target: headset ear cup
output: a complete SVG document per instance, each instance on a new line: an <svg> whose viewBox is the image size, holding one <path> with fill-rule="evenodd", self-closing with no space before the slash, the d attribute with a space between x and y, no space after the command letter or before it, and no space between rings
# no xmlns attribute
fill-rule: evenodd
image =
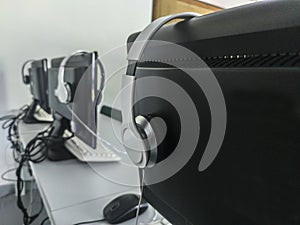
<svg viewBox="0 0 300 225"><path fill-rule="evenodd" d="M157 142L155 133L153 128L149 121L146 117L140 115L135 118L136 126L142 140L143 140L145 148L143 153L144 157L144 161L141 167L152 167L156 164L157 160Z"/></svg>
<svg viewBox="0 0 300 225"><path fill-rule="evenodd" d="M30 84L30 76L28 75L26 75L22 78L25 78L23 80L25 84Z"/></svg>
<svg viewBox="0 0 300 225"><path fill-rule="evenodd" d="M66 92L66 103L69 103L72 99L72 93L70 85L67 83L64 84L64 85Z"/></svg>
<svg viewBox="0 0 300 225"><path fill-rule="evenodd" d="M64 103L69 103L71 100L71 89L69 84L65 83L64 82L63 86L61 85L60 84L56 90L55 89L55 94L60 102L66 104Z"/></svg>
<svg viewBox="0 0 300 225"><path fill-rule="evenodd" d="M141 163L145 160L149 157L145 155L146 151L143 140L139 137L137 136L140 134L135 135L131 129L126 129L124 132L123 136L123 140L124 146L129 157L134 164L140 167Z"/></svg>

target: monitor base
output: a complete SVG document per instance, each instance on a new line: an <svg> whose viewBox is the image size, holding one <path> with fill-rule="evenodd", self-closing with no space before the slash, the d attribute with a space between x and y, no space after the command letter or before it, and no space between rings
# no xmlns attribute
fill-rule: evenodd
<svg viewBox="0 0 300 225"><path fill-rule="evenodd" d="M54 145L49 148L48 147L47 154L47 158L51 161L62 161L71 159L75 159L76 157L70 153L70 151L64 146L64 142L60 142L56 143L51 143Z"/></svg>
<svg viewBox="0 0 300 225"><path fill-rule="evenodd" d="M70 130L70 121L60 115L56 113L54 115L54 120L52 124L53 129L50 135L52 138L47 151L47 158L52 161L61 161L70 159L74 159L75 157L65 146L65 139L62 138L64 134L65 130Z"/></svg>
<svg viewBox="0 0 300 225"><path fill-rule="evenodd" d="M23 116L23 121L25 124L29 124L46 123L50 123L49 121L45 121L39 120L34 117L36 110L36 109L38 105L38 101L34 99L33 101L26 112L24 118Z"/></svg>

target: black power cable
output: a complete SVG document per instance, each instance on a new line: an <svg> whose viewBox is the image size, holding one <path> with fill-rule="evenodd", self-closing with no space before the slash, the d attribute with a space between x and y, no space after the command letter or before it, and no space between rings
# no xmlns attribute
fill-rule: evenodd
<svg viewBox="0 0 300 225"><path fill-rule="evenodd" d="M23 221L24 225L28 225L30 224L37 219L43 209L43 203L40 209L37 213L33 215L29 215L28 211L23 202L22 197L21 197L24 186L24 182L25 182L22 177L22 170L24 166L25 165L26 165L30 168L29 162L39 163L46 159L46 153L45 155L46 145L47 147L46 139L42 136L45 134L39 134L29 142L24 150L21 154L21 159L20 157L19 165L16 170L17 182L17 204L18 208L22 211L23 215ZM28 171L31 173L31 170Z"/></svg>
<svg viewBox="0 0 300 225"><path fill-rule="evenodd" d="M23 145L19 138L19 132L18 127L21 120L22 120L26 113L28 109L28 106L26 105L20 108L20 112L16 115L10 114L12 115L8 115L1 117L0 116L0 121L4 121L2 125L2 128L8 132L7 137L8 140L11 144L11 149L13 149L13 156L15 161L18 162L19 162L19 157L21 153L23 150Z"/></svg>
<svg viewBox="0 0 300 225"><path fill-rule="evenodd" d="M17 204L19 208L23 214L23 221L24 225L28 225L34 222L41 212L42 212L43 208L42 208L35 214L31 216L28 213L27 209L24 204L22 200L21 195L25 182L22 178L22 169L26 164L30 168L29 162L35 163L39 163L43 161L47 158L47 151L49 147L51 147L52 143L58 141L63 142L73 137L73 135L69 137L56 137L51 135L53 129L52 125L47 129L37 134L26 146L26 147L22 153L18 168L16 169L17 183ZM29 172L31 173L31 169Z"/></svg>
<svg viewBox="0 0 300 225"><path fill-rule="evenodd" d="M22 193L24 186L24 182L27 182L22 177L22 171L25 165L27 166L30 174L32 175L29 162L35 163L39 163L43 161L47 158L47 151L51 144L52 143L63 142L68 139L73 137L73 135L69 137L57 137L51 136L52 131L53 127L50 124L49 128L39 133L24 147L19 134L19 124L26 114L29 106L23 106L17 115L8 115L0 117L0 121L5 121L2 125L2 129L7 129L8 133L7 137L11 144L11 148L13 149L13 155L14 159L18 164L16 169L17 183L17 204L18 208L22 211L23 215L23 225L29 225L36 220L43 210L43 204L41 204L41 207L38 212L33 215L29 215L27 207L24 204L22 198ZM4 177L8 171L2 176ZM9 172L14 171L10 170Z"/></svg>
<svg viewBox="0 0 300 225"><path fill-rule="evenodd" d="M43 219L40 225L44 225L49 219L49 217L45 217L47 218Z"/></svg>

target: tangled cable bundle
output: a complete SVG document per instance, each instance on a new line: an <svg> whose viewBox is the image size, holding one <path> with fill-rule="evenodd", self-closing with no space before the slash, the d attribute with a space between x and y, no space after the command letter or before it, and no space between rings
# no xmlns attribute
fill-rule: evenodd
<svg viewBox="0 0 300 225"><path fill-rule="evenodd" d="M35 214L31 216L28 213L28 211L23 202L21 196L24 185L24 181L22 177L22 169L24 165L28 165L30 175L32 175L32 172L30 168L29 162L35 163L39 163L43 161L47 158L47 150L52 147L53 143L61 142L62 143L67 140L73 137L73 135L66 137L60 137L50 136L53 128L51 124L46 130L39 133L26 145L26 147L22 153L18 168L16 169L17 183L17 198L18 196L17 204L19 208L23 213L23 219L24 225L29 225L39 216L43 209L42 206L39 211Z"/></svg>
<svg viewBox="0 0 300 225"><path fill-rule="evenodd" d="M70 137L53 136L51 135L53 128L52 124L45 130L37 134L25 147L20 139L19 130L19 123L24 117L28 109L28 106L23 106L20 111L17 115L7 115L0 118L0 121L4 121L2 127L4 129L8 129L8 140L10 141L14 159L18 164L17 168L6 171L2 176L2 177L9 172L15 170L16 175L17 179L17 204L18 208L22 211L23 215L23 224L28 225L32 224L39 216L43 210L43 205L41 199L41 206L39 210L34 214L29 213L28 206L25 205L22 199L22 194L24 187L24 185L27 180L23 179L22 172L25 166L28 168L28 172L32 177L32 173L29 162L35 163L39 163L43 161L47 158L47 150L52 147L58 143L63 143L67 140L73 137L73 133Z"/></svg>
<svg viewBox="0 0 300 225"><path fill-rule="evenodd" d="M26 105L22 107L21 107L19 113L15 115L13 114L8 115L1 117L0 116L0 121L3 121L2 128L2 129L7 130L7 138L11 145L11 149L13 149L13 156L15 161L19 163L19 158L21 153L23 150L23 145L21 141L20 140L19 131L18 127L20 122L24 117L29 107Z"/></svg>

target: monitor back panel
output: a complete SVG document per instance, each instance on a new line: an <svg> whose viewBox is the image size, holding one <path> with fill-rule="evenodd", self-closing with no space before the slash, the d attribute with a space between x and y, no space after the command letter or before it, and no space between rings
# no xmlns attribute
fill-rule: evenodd
<svg viewBox="0 0 300 225"><path fill-rule="evenodd" d="M199 224L225 224L229 225L250 224L299 224L300 190L299 164L300 156L299 148L300 144L298 132L300 125L299 103L300 89L300 68L287 68L271 70L267 68L251 69L215 69L214 72L222 89L226 103L227 117L227 124L225 137L221 148L216 158L207 170L200 172L198 168L210 134L211 122L211 116L209 107L203 92L191 78L180 71L171 71L163 70L158 73L157 68L153 72L140 70L140 76L143 72L149 76L157 76L171 80L179 85L191 96L198 111L200 127L199 141L192 157L182 169L173 176L162 182L146 186L153 181L159 172L163 174L162 170L158 171L154 168L145 170L145 198L175 224ZM176 153L173 152L178 144L181 133L181 121L177 111L170 103L154 97L148 97L135 105L139 115L153 115L161 117L167 123L168 131L165 139L159 146L159 158L166 158L173 153L176 158L188 150L183 148ZM157 96L163 96L164 88L159 86L155 88ZM136 91L141 95L148 89L140 84ZM172 160L166 169L172 168ZM178 91L168 89L170 93Z"/></svg>
<svg viewBox="0 0 300 225"><path fill-rule="evenodd" d="M70 103L66 104L60 102L55 94L55 90L57 86L58 69L54 68L49 69L50 78L49 81L49 98L50 106L54 112L59 114L71 121L72 121L72 130L76 136L92 148L96 148L96 142L97 122L96 111L97 79L85 73L87 68L83 67L79 68L65 68L65 80L71 87L72 98Z"/></svg>
<svg viewBox="0 0 300 225"><path fill-rule="evenodd" d="M73 113L74 111L72 122L72 130L76 136L91 147L96 149L97 121L97 96L98 92L97 91L98 87L97 80L97 75L90 72L92 68L89 68L88 72L81 78L80 82L77 87L75 98L73 102Z"/></svg>
<svg viewBox="0 0 300 225"><path fill-rule="evenodd" d="M48 74L47 61L45 58L44 60L40 60L34 61L29 69L30 79L30 86L31 92L34 98L34 99L38 100L39 104L46 112L50 113L48 94Z"/></svg>
<svg viewBox="0 0 300 225"><path fill-rule="evenodd" d="M227 114L227 125L224 140L217 156L210 166L204 171L200 172L198 168L211 132L211 112L206 98L201 88L189 75L180 70L159 61L161 49L168 46L145 48L145 59L152 57L153 61L139 63L136 74L138 79L151 76L168 79L182 88L191 98L198 112L200 127L199 141L195 151L190 160L174 175L159 183L151 183L164 169L158 171L154 168L145 169L144 197L173 224L234 225L267 225L300 224L300 178L299 174L300 166L299 138L298 131L300 124L300 88L300 43L298 39L300 35L300 13L300 1L268 1L237 9L226 10L222 12L193 19L163 28L154 36L155 40L169 41L183 46L197 54L211 69L221 88L225 99ZM135 115L153 115L163 118L168 128L166 137L158 147L160 159L165 159L174 152L181 134L181 125L180 116L174 106L161 98L149 97L143 98L151 87L146 83L140 82L136 87L136 98L142 98L135 106ZM166 88L158 82L153 88L154 95L163 96ZM196 62L188 59L180 59L181 65L186 64L187 68L192 69ZM188 150L181 147L178 153L178 157ZM128 41L133 41L137 34L133 34ZM167 89L168 93L177 92L178 90Z"/></svg>
<svg viewBox="0 0 300 225"><path fill-rule="evenodd" d="M72 104L73 98L71 99L70 103L66 104L60 102L55 94L55 89L57 88L58 76L58 69L56 68L50 68L49 71L49 101L51 109L55 112L58 113L64 117L71 121L72 119L72 114L70 110L68 109L72 109ZM80 68L66 68L65 71L65 82L69 83L71 87L71 90L72 96L74 96L77 86L80 81L80 80L86 69L87 68L84 67Z"/></svg>
<svg viewBox="0 0 300 225"><path fill-rule="evenodd" d="M72 121L72 129L75 135L92 148L96 148L96 135L97 130L96 103L98 80L98 76L92 76L91 72L93 68L91 66L94 54L88 53L90 54L77 55L70 58L66 65L65 76L65 81L71 85L72 93L72 98L68 106L59 102L57 97L54 95L54 91L57 85L57 81L58 69L64 57L56 58L51 60L51 67L50 72L55 76L51 78L50 86L51 85L50 103L54 106L54 111L62 115L66 118Z"/></svg>

